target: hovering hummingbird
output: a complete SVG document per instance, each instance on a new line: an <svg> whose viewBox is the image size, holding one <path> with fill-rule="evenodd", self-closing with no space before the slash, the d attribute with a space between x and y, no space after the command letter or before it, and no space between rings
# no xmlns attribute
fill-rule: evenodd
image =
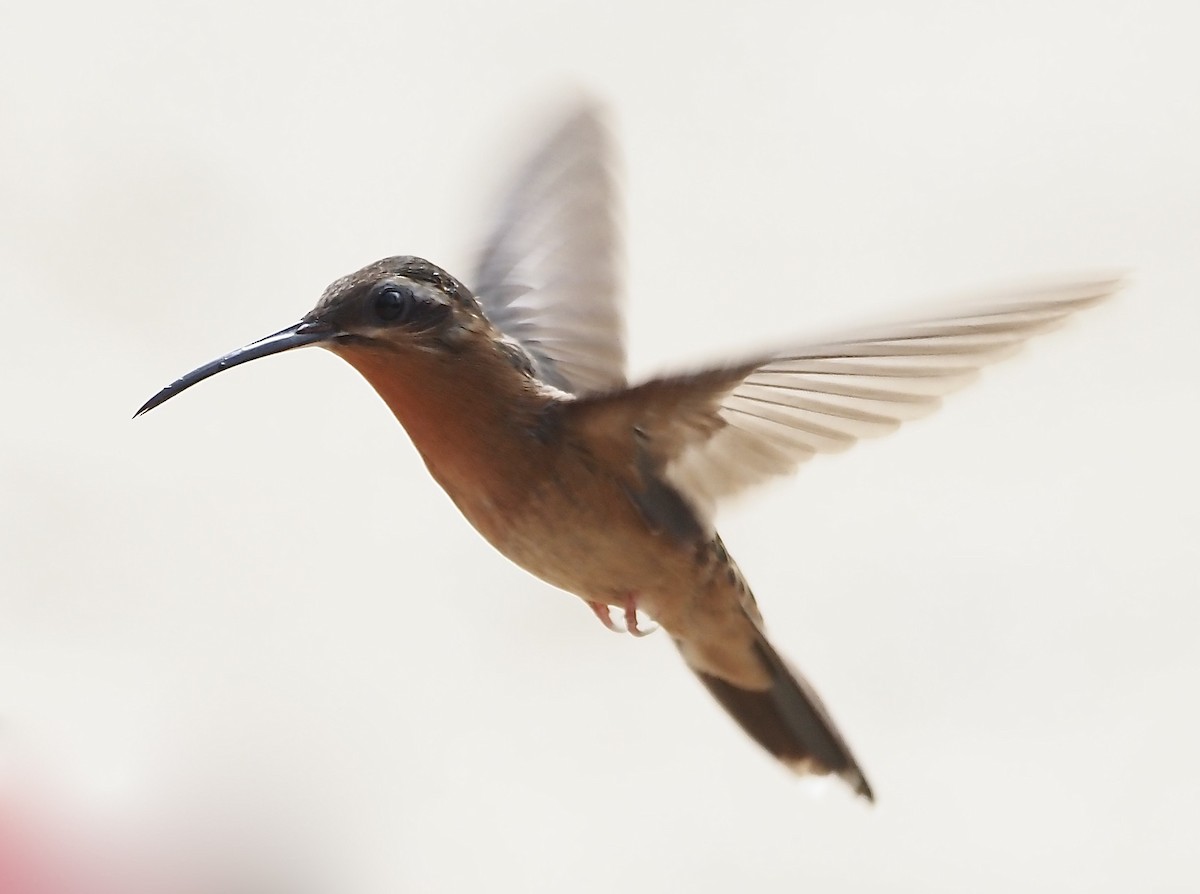
<svg viewBox="0 0 1200 894"><path fill-rule="evenodd" d="M938 407L942 395L967 383L979 367L1010 353L1028 338L1116 291L1119 281L1101 278L1009 295L949 315L806 343L727 364L627 385L620 306L610 140L597 109L582 105L566 118L520 171L472 278L473 289L425 259L403 255L380 260L334 282L301 321L194 370L160 391L136 412L139 416L207 377L242 363L298 347L317 344L345 359L372 385L404 427L433 475L474 527L499 551L536 576L583 599L610 630L614 607L631 634L640 635L639 612L661 625L704 686L755 741L797 773L838 774L860 795L874 798L863 773L819 697L769 643L754 596L713 526L714 511L722 501L821 454L844 450L861 438L881 435Z"/></svg>

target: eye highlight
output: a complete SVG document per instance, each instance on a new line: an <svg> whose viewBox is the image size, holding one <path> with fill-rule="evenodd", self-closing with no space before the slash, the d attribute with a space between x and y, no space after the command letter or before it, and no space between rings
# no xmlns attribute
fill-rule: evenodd
<svg viewBox="0 0 1200 894"><path fill-rule="evenodd" d="M415 315L419 301L410 287L390 283L382 286L375 291L372 304L375 315L382 321L390 323L405 323L410 321Z"/></svg>

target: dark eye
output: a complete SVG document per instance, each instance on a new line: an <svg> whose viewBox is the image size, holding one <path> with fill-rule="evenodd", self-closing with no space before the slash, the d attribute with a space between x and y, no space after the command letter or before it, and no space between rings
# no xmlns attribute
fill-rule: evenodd
<svg viewBox="0 0 1200 894"><path fill-rule="evenodd" d="M386 322L405 323L411 319L418 304L418 300L412 290L405 286L389 284L378 289L373 300L374 311L378 318Z"/></svg>

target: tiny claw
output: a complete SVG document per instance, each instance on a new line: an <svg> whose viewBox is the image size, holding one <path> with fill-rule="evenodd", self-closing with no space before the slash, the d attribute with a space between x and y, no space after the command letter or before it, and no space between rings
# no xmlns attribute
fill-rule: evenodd
<svg viewBox="0 0 1200 894"><path fill-rule="evenodd" d="M657 625L644 630L639 625L635 597L629 596L625 599L624 612L624 617L627 632L636 637L643 637L653 633L658 629Z"/></svg>
<svg viewBox="0 0 1200 894"><path fill-rule="evenodd" d="M625 632L613 622L610 607L607 603L587 601L588 606L607 629L616 633Z"/></svg>

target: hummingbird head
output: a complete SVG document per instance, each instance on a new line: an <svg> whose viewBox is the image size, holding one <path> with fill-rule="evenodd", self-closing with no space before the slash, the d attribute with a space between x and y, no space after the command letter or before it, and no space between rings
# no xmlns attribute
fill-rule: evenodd
<svg viewBox="0 0 1200 894"><path fill-rule="evenodd" d="M395 353L452 353L462 350L474 337L492 340L495 335L478 302L464 285L436 265L415 256L399 256L382 259L330 284L315 307L295 324L227 354L184 375L147 401L134 416L142 415L195 384L219 372L265 356L308 345L318 345L339 353L343 351Z"/></svg>
<svg viewBox="0 0 1200 894"><path fill-rule="evenodd" d="M468 333L486 328L486 319L479 304L463 284L436 265L417 257L397 256L380 260L334 282L325 291L315 308L303 317L300 326L328 328L332 341L385 350L447 350L462 342Z"/></svg>

